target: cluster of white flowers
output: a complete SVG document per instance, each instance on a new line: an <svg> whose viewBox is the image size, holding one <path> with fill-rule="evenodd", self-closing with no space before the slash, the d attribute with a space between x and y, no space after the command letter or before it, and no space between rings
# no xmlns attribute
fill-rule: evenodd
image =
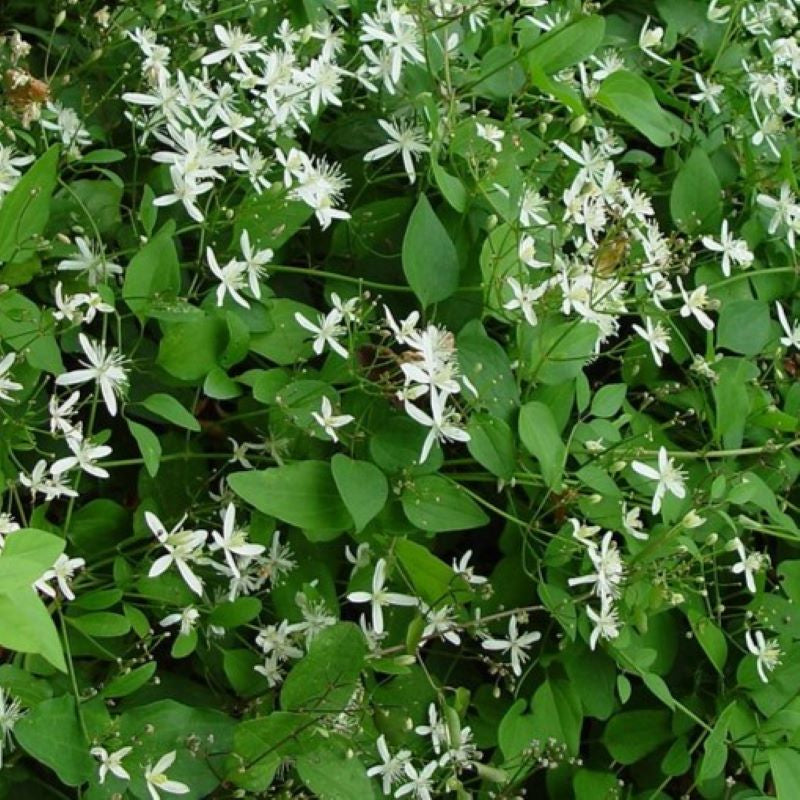
<svg viewBox="0 0 800 800"><path fill-rule="evenodd" d="M343 46L342 34L331 21L296 31L286 19L271 38L258 38L236 26L218 24L213 27L214 40L194 75L181 68L171 69L171 51L152 30L138 29L129 34L142 53L147 90L125 92L122 99L141 110L129 115L142 130L142 145L152 136L166 148L153 153L154 162L168 165L172 190L153 201L160 207L181 202L189 216L202 223L207 213L200 205L201 198L232 174L244 175L259 194L272 184L267 173L276 162L283 167L285 186L290 198L303 201L312 208L324 228L334 219L346 219L350 215L339 207L347 183L338 166L292 147L287 154L276 147L266 155L256 144L261 139L292 138L298 130L309 130L309 122L328 105L341 106L342 80L350 74L336 62Z"/></svg>

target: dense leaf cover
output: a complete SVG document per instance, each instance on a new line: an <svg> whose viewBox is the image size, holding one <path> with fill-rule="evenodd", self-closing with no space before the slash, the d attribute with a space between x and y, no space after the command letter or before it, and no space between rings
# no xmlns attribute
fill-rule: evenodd
<svg viewBox="0 0 800 800"><path fill-rule="evenodd" d="M7 1L0 5L0 718L0 798L284 797L335 800L550 797L559 800L800 798L800 534L795 483L800 467L800 303L797 292L800 11L796 0L223 0Z"/></svg>

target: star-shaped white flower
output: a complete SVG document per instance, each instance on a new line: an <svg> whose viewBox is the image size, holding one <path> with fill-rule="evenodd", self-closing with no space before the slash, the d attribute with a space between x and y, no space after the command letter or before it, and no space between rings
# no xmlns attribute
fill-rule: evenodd
<svg viewBox="0 0 800 800"><path fill-rule="evenodd" d="M634 461L631 465L634 471L647 478L658 481L652 503L652 513L657 514L660 510L664 495L668 492L682 500L686 495L686 490L684 480L685 476L682 470L674 465L674 460L669 458L666 448L661 446L658 453L658 467L656 468L639 461Z"/></svg>
<svg viewBox="0 0 800 800"><path fill-rule="evenodd" d="M382 558L376 563L373 575L371 591L358 591L349 593L347 597L350 602L357 603L371 603L371 608L373 628L377 634L384 631L383 606L401 606L412 607L418 605L418 600L411 596L385 590L386 574L386 560Z"/></svg>

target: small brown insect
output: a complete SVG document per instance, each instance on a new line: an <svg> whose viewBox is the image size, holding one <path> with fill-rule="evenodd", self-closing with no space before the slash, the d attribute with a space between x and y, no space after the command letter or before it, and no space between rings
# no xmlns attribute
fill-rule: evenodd
<svg viewBox="0 0 800 800"><path fill-rule="evenodd" d="M600 277L610 277L618 266L626 258L629 248L629 237L624 231L615 236L609 236L601 242L596 251L594 261L594 266L597 273Z"/></svg>
<svg viewBox="0 0 800 800"><path fill-rule="evenodd" d="M26 71L21 69L8 69L4 74L4 85L5 93L9 103L15 110L23 112L33 105L42 105L50 99L50 90L48 84L34 77Z"/></svg>

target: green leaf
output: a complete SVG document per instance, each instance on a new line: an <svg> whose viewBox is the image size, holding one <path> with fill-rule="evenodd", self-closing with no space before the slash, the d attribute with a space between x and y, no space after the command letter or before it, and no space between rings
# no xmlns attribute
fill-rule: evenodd
<svg viewBox="0 0 800 800"><path fill-rule="evenodd" d="M316 720L309 715L279 711L275 711L262 718L245 720L238 725L234 737L234 748L228 771L227 779L236 785L249 791L258 793L266 791L272 782L283 757L298 750L298 742L304 733L308 736Z"/></svg>
<svg viewBox="0 0 800 800"><path fill-rule="evenodd" d="M174 377L190 382L197 382L218 365L227 343L227 327L224 320L216 316L203 316L189 321L164 324L164 334L161 340L156 363Z"/></svg>
<svg viewBox="0 0 800 800"><path fill-rule="evenodd" d="M473 595L464 579L459 576L445 563L434 555L424 546L407 539L396 539L394 546L394 552L416 592L428 605L433 606L443 600L462 602L469 600Z"/></svg>
<svg viewBox="0 0 800 800"><path fill-rule="evenodd" d="M310 357L313 353L309 332L297 323L294 315L299 312L314 323L317 318L316 310L305 304L286 298L276 298L265 303L269 311L273 327L269 332L251 335L249 349L279 365L289 365Z"/></svg>
<svg viewBox="0 0 800 800"><path fill-rule="evenodd" d="M381 470L370 462L354 460L338 452L331 460L331 469L333 477L342 499L355 523L357 532L361 531L384 507L388 498L389 488L387 479Z"/></svg>
<svg viewBox="0 0 800 800"><path fill-rule="evenodd" d="M140 317L148 317L148 307L153 303L170 302L180 293L181 285L180 267L173 239L175 228L175 221L169 221L131 260L125 271L122 295L129 308Z"/></svg>
<svg viewBox="0 0 800 800"><path fill-rule="evenodd" d="M562 441L553 415L548 406L538 401L533 401L524 405L520 410L519 423L519 432L522 442L528 451L538 460L545 482L549 488L556 490L560 487L566 458L566 449Z"/></svg>
<svg viewBox="0 0 800 800"><path fill-rule="evenodd" d="M595 99L598 104L622 118L643 134L656 146L663 148L673 145L678 141L681 128L680 120L662 109L659 105L650 86L644 78L627 70L617 70L604 79L599 88Z"/></svg>
<svg viewBox="0 0 800 800"><path fill-rule="evenodd" d="M0 294L0 340L15 350L26 352L26 362L33 368L47 371L57 376L65 371L58 343L52 334L53 326L50 316L43 317L38 306L18 291L12 290Z"/></svg>
<svg viewBox="0 0 800 800"><path fill-rule="evenodd" d="M159 440L155 433L145 426L131 420L126 420L129 430L136 441L147 471L151 477L155 477L159 470L162 451L161 445Z"/></svg>
<svg viewBox="0 0 800 800"><path fill-rule="evenodd" d="M238 472L229 476L228 483L233 491L261 512L301 528L325 535L312 537L316 539L333 538L351 525L350 516L340 496L327 462L309 460L261 471Z"/></svg>
<svg viewBox="0 0 800 800"><path fill-rule="evenodd" d="M291 238L305 223L314 211L308 204L301 201L287 200L285 190L268 190L259 195L254 193L247 197L236 210L234 234L235 247L238 247L241 233L246 230L249 235L251 246L256 249L270 248L275 250Z"/></svg>
<svg viewBox="0 0 800 800"><path fill-rule="evenodd" d="M75 700L70 693L56 698L45 700L32 709L14 728L14 735L21 747L34 758L54 770L63 785L78 786L88 780L95 771L95 763L89 752L90 747L80 727Z"/></svg>
<svg viewBox="0 0 800 800"><path fill-rule="evenodd" d="M280 696L282 709L288 711L312 710L318 707L329 709L344 708L351 697L358 681L367 651L362 632L355 624L344 622L324 629L313 639L306 656L294 665L284 681Z"/></svg>
<svg viewBox="0 0 800 800"><path fill-rule="evenodd" d="M459 364L464 375L468 377L477 391L481 402L490 413L508 423L519 402L519 390L508 355L503 347L489 336L479 320L473 320L465 325L458 334L456 338Z"/></svg>
<svg viewBox="0 0 800 800"><path fill-rule="evenodd" d="M436 532L463 530L481 527L487 524L489 519L479 506L468 496L463 488L438 475L417 477L401 494L401 503L406 516L413 525L422 530Z"/></svg>
<svg viewBox="0 0 800 800"><path fill-rule="evenodd" d="M24 249L33 244L32 239L42 234L49 218L51 198L57 181L57 168L60 150L57 144L47 150L27 171L12 190L0 203L0 262L7 262Z"/></svg>
<svg viewBox="0 0 800 800"><path fill-rule="evenodd" d="M575 794L575 800L616 800L619 794L619 779L614 775L609 773L592 771L582 768L575 773L573 780L573 787Z"/></svg>
<svg viewBox="0 0 800 800"><path fill-rule="evenodd" d="M103 697L116 698L129 696L137 691L150 681L155 674L157 669L157 663L152 661L134 669L109 681L102 692Z"/></svg>
<svg viewBox="0 0 800 800"><path fill-rule="evenodd" d="M498 727L498 743L506 764L507 763L518 758L526 748L530 746L531 741L535 736L535 722L532 714L524 714L527 704L525 699L519 699L510 707L503 717Z"/></svg>
<svg viewBox="0 0 800 800"><path fill-rule="evenodd" d="M614 416L621 407L626 395L627 387L623 382L618 384L608 384L600 388L594 396L592 400L591 409L591 414L596 417L607 418Z"/></svg>
<svg viewBox="0 0 800 800"><path fill-rule="evenodd" d="M301 779L308 789L320 800L368 800L374 796L370 779L366 773L366 767L359 759L348 757L343 746L338 753L328 745L309 751L303 752L297 757L296 768Z"/></svg>
<svg viewBox="0 0 800 800"><path fill-rule="evenodd" d="M718 673L722 676L724 666L727 660L728 650L726 638L722 630L711 620L694 610L689 610L688 615L694 635Z"/></svg>
<svg viewBox="0 0 800 800"><path fill-rule="evenodd" d="M111 638L125 635L131 630L131 622L123 615L103 611L77 616L68 616L67 618L72 625L87 636L101 638Z"/></svg>
<svg viewBox="0 0 800 800"><path fill-rule="evenodd" d="M199 423L193 414L184 407L174 396L164 393L151 394L140 404L153 414L172 423L177 426L192 431L199 432L201 428Z"/></svg>
<svg viewBox="0 0 800 800"><path fill-rule="evenodd" d="M516 465L516 458L514 436L512 430L503 420L488 414L477 413L472 415L467 426L467 430L470 436L467 446L469 453L482 466L498 477L508 481L512 478Z"/></svg>
<svg viewBox="0 0 800 800"><path fill-rule="evenodd" d="M624 765L634 764L673 738L673 734L670 725L671 713L666 710L640 710L619 713L607 723L602 740L614 759Z"/></svg>
<svg viewBox="0 0 800 800"><path fill-rule="evenodd" d="M786 748L777 748L768 750L769 762L776 790L776 800L796 800L800 795L800 753L792 749Z"/></svg>
<svg viewBox="0 0 800 800"><path fill-rule="evenodd" d="M221 603L214 608L209 615L208 620L210 624L218 625L224 628L234 628L247 623L258 617L262 609L262 603L259 598L251 596L243 596L231 601Z"/></svg>
<svg viewBox="0 0 800 800"><path fill-rule="evenodd" d="M531 706L534 722L533 729L534 737L544 742L551 737L559 742L563 742L572 756L577 755L580 745L580 735L582 723L582 714L581 703L574 689L566 680L551 679L544 682L536 691L531 702Z"/></svg>
<svg viewBox="0 0 800 800"><path fill-rule="evenodd" d="M573 23L540 36L529 50L527 61L530 70L540 70L546 75L551 75L587 59L602 43L605 33L605 19L599 15L585 16Z"/></svg>
<svg viewBox="0 0 800 800"><path fill-rule="evenodd" d="M717 327L717 346L748 356L754 356L761 353L771 336L771 325L770 310L767 303L757 300L742 299L725 301L722 306Z"/></svg>
<svg viewBox="0 0 800 800"><path fill-rule="evenodd" d="M672 217L677 227L687 233L694 235L703 232L707 233L719 231L722 215L722 201L720 181L706 152L701 147L695 147L676 175L670 197L670 208Z"/></svg>
<svg viewBox="0 0 800 800"><path fill-rule="evenodd" d="M22 589L27 589L47 570L51 568L58 557L64 551L65 541L59 536L32 528L23 528L5 538L5 544L0 556L0 593L10 594Z"/></svg>
<svg viewBox="0 0 800 800"><path fill-rule="evenodd" d="M725 358L720 362L717 370L719 378L712 388L715 399L716 417L715 434L722 439L723 445L727 448L737 448L741 446L748 415L750 411L750 401L747 389L747 382L758 376L758 367L744 359Z"/></svg>
<svg viewBox="0 0 800 800"><path fill-rule="evenodd" d="M559 384L576 379L586 364L594 354L598 333L597 326L588 322L564 322L554 323L549 320L533 328L525 326L520 338L520 346L525 357L522 370L525 377L550 385Z"/></svg>
<svg viewBox="0 0 800 800"><path fill-rule="evenodd" d="M450 206L460 213L465 211L469 202L469 197L462 181L448 172L439 163L434 163L432 166L433 175L437 185Z"/></svg>
<svg viewBox="0 0 800 800"><path fill-rule="evenodd" d="M458 287L460 267L455 246L446 230L438 218L424 194L420 196L408 222L402 245L402 259L403 269L409 284L424 306L444 300L453 294Z"/></svg>

